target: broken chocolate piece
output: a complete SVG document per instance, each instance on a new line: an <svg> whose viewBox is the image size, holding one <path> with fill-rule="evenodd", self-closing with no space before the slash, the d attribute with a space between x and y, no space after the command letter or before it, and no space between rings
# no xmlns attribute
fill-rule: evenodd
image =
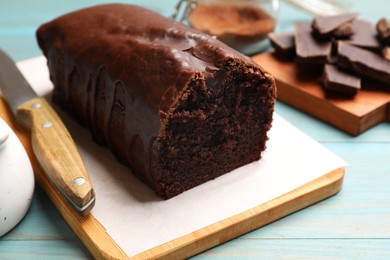
<svg viewBox="0 0 390 260"><path fill-rule="evenodd" d="M383 57L387 60L389 60L390 62L390 46L385 46L382 50Z"/></svg>
<svg viewBox="0 0 390 260"><path fill-rule="evenodd" d="M291 32L279 32L277 33L270 33L268 36L269 39L277 54L281 55L282 56L292 56L295 52L294 34Z"/></svg>
<svg viewBox="0 0 390 260"><path fill-rule="evenodd" d="M350 22L343 25L336 29L333 33L333 37L335 37L337 39L342 39L349 38L354 32L353 27L351 22Z"/></svg>
<svg viewBox="0 0 390 260"><path fill-rule="evenodd" d="M343 14L331 16L320 16L315 18L312 23L313 33L314 31L315 35L320 37L321 38L330 38L337 29L349 23L355 19L358 15L357 13L350 13L348 14ZM344 32L342 35L344 36L349 36L351 35L353 31L349 30ZM350 34L346 35L347 32Z"/></svg>
<svg viewBox="0 0 390 260"><path fill-rule="evenodd" d="M383 18L381 19L380 19L376 25L376 27L378 34L379 38L383 44L388 45L390 45L390 23L387 19Z"/></svg>
<svg viewBox="0 0 390 260"><path fill-rule="evenodd" d="M297 61L306 64L324 64L330 59L331 49L331 41L323 42L317 41L312 34L312 30L310 25L303 23L295 23L295 43L296 49Z"/></svg>
<svg viewBox="0 0 390 260"><path fill-rule="evenodd" d="M323 80L323 85L325 89L331 91L349 95L356 95L361 87L361 79L358 77L345 72L340 70L334 65L326 64L324 69Z"/></svg>
<svg viewBox="0 0 390 260"><path fill-rule="evenodd" d="M344 42L339 41L337 50L338 56L337 64L341 67L355 72L362 75L372 78L390 85L390 61L386 60L377 54L361 48L350 45Z"/></svg>
<svg viewBox="0 0 390 260"><path fill-rule="evenodd" d="M377 38L377 32L373 25L368 21L359 19L357 19L352 22L352 27L354 31L354 33L346 42L352 45L374 51L380 51L381 47L381 45L378 39Z"/></svg>

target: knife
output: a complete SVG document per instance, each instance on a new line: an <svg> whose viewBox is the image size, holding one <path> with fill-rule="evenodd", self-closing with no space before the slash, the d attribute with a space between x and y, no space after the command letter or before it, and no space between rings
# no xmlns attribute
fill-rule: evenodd
<svg viewBox="0 0 390 260"><path fill-rule="evenodd" d="M95 203L95 195L90 178L74 142L62 121L47 101L37 95L18 69L15 64L7 54L0 50L0 89L17 120L19 124L31 131L32 146L34 153L43 169L50 180L76 211L82 215L87 215L93 207Z"/></svg>

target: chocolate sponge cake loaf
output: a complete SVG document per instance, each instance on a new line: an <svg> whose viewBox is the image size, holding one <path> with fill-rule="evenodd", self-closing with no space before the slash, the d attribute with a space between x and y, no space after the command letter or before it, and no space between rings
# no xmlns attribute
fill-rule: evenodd
<svg viewBox="0 0 390 260"><path fill-rule="evenodd" d="M118 4L111 4L92 7L67 14L41 26L37 32L38 44L47 58L51 79L54 84L53 98L56 103L69 112L80 122L90 128L96 141L109 147L120 161L130 166L133 172L163 198L170 198L182 192L260 158L266 144L267 132L271 126L275 96L275 85L273 77L247 57L232 49L214 38L141 7Z"/></svg>

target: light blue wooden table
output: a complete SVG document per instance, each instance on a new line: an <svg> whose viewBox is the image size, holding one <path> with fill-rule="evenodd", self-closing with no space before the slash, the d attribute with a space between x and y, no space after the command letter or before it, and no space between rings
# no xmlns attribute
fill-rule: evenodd
<svg viewBox="0 0 390 260"><path fill-rule="evenodd" d="M348 162L343 190L335 196L259 229L210 250L195 257L201 259L217 258L222 259L315 259L321 258L354 259L390 259L390 123L383 123L371 129L358 137L352 137L305 114L278 101L276 108L277 113ZM87 259L91 256L38 186L29 213L19 225L6 236L0 239L0 259ZM35 30L41 24L65 12L107 1L23 0L0 0L0 48L8 52L15 61L19 61L41 55L35 40ZM351 0L352 10L360 13L362 17L374 22L384 16L390 17L390 0ZM310 15L282 2L278 30L292 30L292 21L310 21ZM162 1L129 1L127 3L137 3L158 11L165 15L169 14L175 4L176 0Z"/></svg>

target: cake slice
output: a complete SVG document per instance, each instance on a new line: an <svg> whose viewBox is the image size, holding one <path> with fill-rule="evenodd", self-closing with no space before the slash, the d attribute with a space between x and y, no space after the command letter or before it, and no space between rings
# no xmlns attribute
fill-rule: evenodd
<svg viewBox="0 0 390 260"><path fill-rule="evenodd" d="M37 32L38 43L48 60L50 75L55 87L53 94L54 101L73 115L77 120L91 129L94 140L109 147L119 160L129 166L133 172L163 198L169 198L198 185L261 158L261 153L266 148L267 132L271 126L276 93L274 78L250 59L212 37L141 7L121 4L110 4L88 8L64 15L40 27Z"/></svg>

